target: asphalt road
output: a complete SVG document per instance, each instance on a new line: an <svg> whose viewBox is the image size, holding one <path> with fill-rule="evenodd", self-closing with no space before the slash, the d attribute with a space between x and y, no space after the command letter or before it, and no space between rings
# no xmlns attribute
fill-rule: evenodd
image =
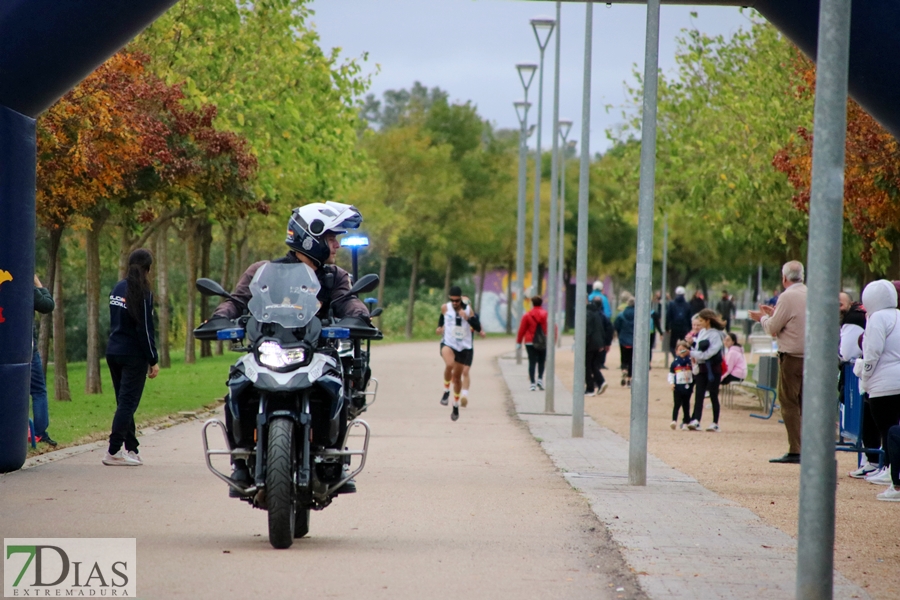
<svg viewBox="0 0 900 600"><path fill-rule="evenodd" d="M585 501L559 475L538 444L512 412L494 357L510 349L510 339L477 341L470 402L458 422L450 422L450 409L439 404L443 366L436 342L375 347L372 372L381 384L376 404L364 416L373 430L366 470L357 478L359 493L338 498L329 508L312 514L310 534L287 550L273 550L267 539L266 513L227 497L227 487L205 469L200 442L201 419L143 436L141 450L146 465L132 468L101 466L102 449L95 449L0 477L0 537L135 537L137 541L137 590L141 598L297 597L422 599L439 598L616 598L619 582L633 577Z"/></svg>

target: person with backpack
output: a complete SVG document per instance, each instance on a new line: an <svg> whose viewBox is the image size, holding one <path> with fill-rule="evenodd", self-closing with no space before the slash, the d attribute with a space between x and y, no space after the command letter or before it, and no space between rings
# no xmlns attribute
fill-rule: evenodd
<svg viewBox="0 0 900 600"><path fill-rule="evenodd" d="M675 299L670 302L666 309L666 331L669 332L669 341L670 351L674 359L677 358L676 349L676 344L679 339L683 339L692 328L691 319L692 315L690 306L685 297L686 290L682 285L675 288Z"/></svg>
<svg viewBox="0 0 900 600"><path fill-rule="evenodd" d="M592 396L601 394L607 389L607 384L601 370L601 352L605 353L609 350L613 337L613 325L604 313L602 302L599 297L588 303L586 314L586 351L585 356L586 362L585 377L586 395Z"/></svg>
<svg viewBox="0 0 900 600"><path fill-rule="evenodd" d="M626 305L617 317L615 321L614 326L618 336L620 352L622 374L621 385L631 387L633 363L634 330L635 308L635 301L631 294L624 295L628 292L622 294Z"/></svg>
<svg viewBox="0 0 900 600"><path fill-rule="evenodd" d="M545 367L547 343L547 322L548 314L546 310L542 308L542 300L540 296L531 297L532 309L525 314L521 320L516 340L517 348L524 342L529 364L528 371L531 391L544 390L543 377ZM534 376L537 369L537 378Z"/></svg>

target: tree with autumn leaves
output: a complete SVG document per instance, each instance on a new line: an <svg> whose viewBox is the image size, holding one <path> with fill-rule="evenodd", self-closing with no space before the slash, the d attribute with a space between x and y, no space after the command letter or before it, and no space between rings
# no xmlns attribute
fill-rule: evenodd
<svg viewBox="0 0 900 600"><path fill-rule="evenodd" d="M861 246L861 257L868 268L858 277L862 283L879 274L900 280L900 148L895 137L885 129L853 99L848 99L844 180L844 202L845 238ZM794 207L808 213L810 197L813 137L812 128L801 124L795 128L798 136L777 152L773 160L774 167L787 175L796 192L793 198ZM815 96L815 64L796 50L794 66L796 83L793 96L807 102Z"/></svg>
<svg viewBox="0 0 900 600"><path fill-rule="evenodd" d="M195 231L199 222L242 214L257 207L251 186L257 164L245 140L231 132L217 131L213 124L217 109L209 104L196 111L183 107L180 87L168 85L145 68L147 56L123 51L114 56L47 111L38 121L37 215L49 235L48 279L58 301L53 323L56 398L68 399L66 367L64 292L60 262L61 241L67 230L84 232L87 309L87 393L100 392L100 355L99 314L103 292L100 285L100 243L103 227L110 221L116 221L122 234L121 250L125 254L142 243L159 228L176 219L192 223L189 228ZM48 352L48 327L42 327L42 351Z"/></svg>

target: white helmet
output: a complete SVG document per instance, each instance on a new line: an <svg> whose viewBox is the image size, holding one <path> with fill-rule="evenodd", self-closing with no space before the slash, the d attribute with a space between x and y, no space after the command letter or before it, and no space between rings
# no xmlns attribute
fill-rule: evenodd
<svg viewBox="0 0 900 600"><path fill-rule="evenodd" d="M323 235L328 232L339 234L345 233L349 229L355 229L359 227L362 221L362 217L358 210L351 205L330 201L323 203L313 203L293 209L287 228L286 243L292 250L302 253L311 259L317 266L321 266L330 257L331 251L323 239Z"/></svg>

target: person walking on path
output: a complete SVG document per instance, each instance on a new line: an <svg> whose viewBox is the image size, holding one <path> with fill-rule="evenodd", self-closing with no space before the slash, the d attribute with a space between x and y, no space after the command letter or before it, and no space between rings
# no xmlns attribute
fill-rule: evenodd
<svg viewBox="0 0 900 600"><path fill-rule="evenodd" d="M145 249L137 249L129 255L126 279L119 281L109 295L110 319L110 332L106 354L115 392L117 406L113 420L107 453L102 460L103 464L110 466L139 466L143 464L138 452L134 415L139 405L147 378L154 379L159 371L153 320L153 296L150 288L149 273L153 261L151 253Z"/></svg>
<svg viewBox="0 0 900 600"><path fill-rule="evenodd" d="M528 369L531 391L538 389L544 390L544 386L542 381L545 367L547 335L547 322L548 314L546 310L542 308L542 300L540 296L531 297L532 309L523 316L518 330L516 342L518 348L524 342L529 364ZM538 336L537 344L535 344L535 334L539 328L543 333ZM543 343L541 343L540 337L543 337Z"/></svg>
<svg viewBox="0 0 900 600"><path fill-rule="evenodd" d="M725 335L723 340L725 348L724 362L724 366L721 383L723 385L743 381L747 375L747 366L742 347L738 344L736 334L730 332Z"/></svg>
<svg viewBox="0 0 900 600"><path fill-rule="evenodd" d="M721 298L716 305L716 311L722 318L725 324L725 331L730 333L731 322L735 312L735 307L734 303L726 290L723 290Z"/></svg>
<svg viewBox="0 0 900 600"><path fill-rule="evenodd" d="M586 394L591 396L601 394L607 389L607 384L601 370L601 353L608 351L613 339L613 327L609 320L604 313L601 300L598 298L588 303L586 314L586 359L585 380Z"/></svg>
<svg viewBox="0 0 900 600"><path fill-rule="evenodd" d="M619 341L622 375L621 386L631 387L633 361L634 329L635 310L634 306L635 302L633 297L629 294L625 300L626 305L623 311L616 317L615 326Z"/></svg>
<svg viewBox="0 0 900 600"><path fill-rule="evenodd" d="M35 440L40 443L45 443L52 447L58 446L57 442L51 438L47 430L49 426L49 407L48 396L42 362L38 346L38 332L36 326L33 331L33 352L31 368L30 394L32 398L32 408ZM43 287L36 273L34 279L34 311L43 314L49 314L55 309L55 303L49 291Z"/></svg>
<svg viewBox="0 0 900 600"><path fill-rule="evenodd" d="M805 344L806 304L807 288L804 283L804 266L798 261L789 261L782 266L782 285L785 291L780 294L774 308L761 303L758 311L747 311L752 320L760 322L765 332L776 339L778 344L779 373L777 391L789 444L788 452L782 456L768 461L776 463L800 464L801 447L802 399L802 385Z"/></svg>
<svg viewBox="0 0 900 600"><path fill-rule="evenodd" d="M713 413L713 422L705 430L711 432L719 432L718 422L720 413L720 405L718 397L719 387L722 375L724 325L713 310L706 308L693 317L700 324L700 330L697 336L693 339L690 356L697 363L698 371L695 383L695 399L692 419L688 425L688 429L696 430L700 429L705 398L708 391Z"/></svg>
<svg viewBox="0 0 900 600"><path fill-rule="evenodd" d="M863 292L862 299L867 311L867 324L863 341L861 358L856 359L854 372L859 378L860 391L867 393L872 416L880 436L881 447L884 451L884 468L864 478L869 482L885 485L891 484L890 466L896 461L900 461L900 456L893 456L888 445L888 430L900 422L900 312L897 308L897 292L892 283L886 280L877 280L868 284Z"/></svg>
<svg viewBox="0 0 900 600"><path fill-rule="evenodd" d="M603 284L598 280L593 283L592 290L588 297L588 301L592 302L597 299L602 305L602 310L608 320L612 318L611 308L609 301L603 291Z"/></svg>
<svg viewBox="0 0 900 600"><path fill-rule="evenodd" d="M693 366L690 356L690 344L684 340L679 340L676 344L676 357L671 364L668 376L668 382L673 392L673 414L670 426L674 431L678 426L678 417L679 411L683 411L683 418L679 428L687 430L690 419L690 400L694 389Z"/></svg>
<svg viewBox="0 0 900 600"><path fill-rule="evenodd" d="M440 352L445 363L444 378L444 393L441 400L441 405L447 405L449 400L449 385L452 380L453 387L453 402L451 416L452 421L459 420L459 406L468 406L468 369L472 364L474 351L473 346L473 331L479 332L481 336L485 336L472 307L465 303L460 286L452 286L449 291L449 302L442 306L436 333L442 336Z"/></svg>
<svg viewBox="0 0 900 600"><path fill-rule="evenodd" d="M685 298L686 289L679 285L675 290L675 299L667 303L666 312L666 331L669 332L669 350L674 358L677 356L675 350L677 341L685 337L692 327L691 319L692 315L689 304Z"/></svg>

